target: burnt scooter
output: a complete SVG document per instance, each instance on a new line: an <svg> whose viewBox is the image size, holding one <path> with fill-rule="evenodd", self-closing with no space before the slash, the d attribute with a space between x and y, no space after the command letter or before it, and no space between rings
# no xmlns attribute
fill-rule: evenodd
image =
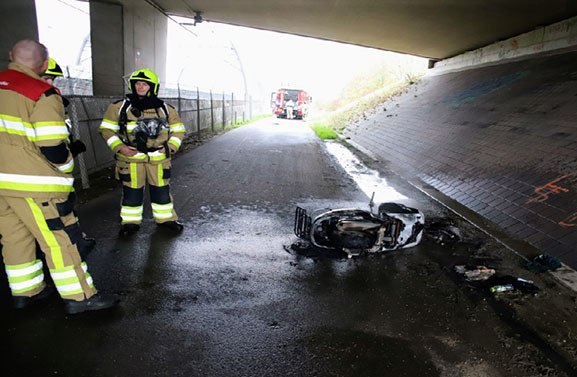
<svg viewBox="0 0 577 377"><path fill-rule="evenodd" d="M380 204L377 213L373 214L374 200L374 193L369 204L370 211L358 209L334 209L315 211L312 216L308 215L305 209L297 207L295 214L295 220L294 231L297 237L311 242L314 246L325 249L339 250L345 252L349 258L365 253L376 253L385 251L411 247L417 245L422 238L424 226L424 214L417 209L408 207L402 204L389 202Z"/></svg>

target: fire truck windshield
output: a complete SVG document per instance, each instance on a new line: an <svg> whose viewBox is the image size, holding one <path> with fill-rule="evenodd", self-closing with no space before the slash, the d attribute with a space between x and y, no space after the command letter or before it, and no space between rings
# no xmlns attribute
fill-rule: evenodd
<svg viewBox="0 0 577 377"><path fill-rule="evenodd" d="M289 100L298 101L298 98L299 90L286 90L285 93L285 100L287 101Z"/></svg>

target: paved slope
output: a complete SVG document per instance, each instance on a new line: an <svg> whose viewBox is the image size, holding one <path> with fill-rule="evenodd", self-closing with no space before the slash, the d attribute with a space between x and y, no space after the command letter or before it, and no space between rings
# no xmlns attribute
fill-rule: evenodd
<svg viewBox="0 0 577 377"><path fill-rule="evenodd" d="M577 52L568 52L560 55L546 56L504 64L428 77L400 96L389 101L366 119L348 127L345 133L355 145L389 163L410 176L418 176L422 181L488 219L514 237L526 241L542 251L558 257L571 266L577 267L577 91Z"/></svg>

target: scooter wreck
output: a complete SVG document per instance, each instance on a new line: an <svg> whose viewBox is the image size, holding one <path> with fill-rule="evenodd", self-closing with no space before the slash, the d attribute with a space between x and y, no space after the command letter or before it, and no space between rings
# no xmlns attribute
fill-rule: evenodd
<svg viewBox="0 0 577 377"><path fill-rule="evenodd" d="M358 209L326 209L313 212L312 216L308 215L306 210L300 207L296 207L294 230L296 236L309 242L316 247L326 249L344 251L349 258L366 253L375 253L403 248L407 248L417 245L421 240L423 233L425 219L423 213L416 209L408 207L402 204L389 202L380 204L377 213L373 214L374 200L374 193L369 204L370 211Z"/></svg>

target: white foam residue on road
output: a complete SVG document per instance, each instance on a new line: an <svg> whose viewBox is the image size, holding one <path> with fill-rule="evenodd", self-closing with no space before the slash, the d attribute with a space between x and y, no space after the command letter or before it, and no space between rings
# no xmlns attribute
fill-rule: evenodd
<svg viewBox="0 0 577 377"><path fill-rule="evenodd" d="M407 199L407 197L401 194L387 183L385 179L380 177L378 172L367 168L349 149L339 143L333 142L329 142L325 144L329 153L334 156L343 168L352 178L366 195L370 198L375 193L374 201L378 203Z"/></svg>

